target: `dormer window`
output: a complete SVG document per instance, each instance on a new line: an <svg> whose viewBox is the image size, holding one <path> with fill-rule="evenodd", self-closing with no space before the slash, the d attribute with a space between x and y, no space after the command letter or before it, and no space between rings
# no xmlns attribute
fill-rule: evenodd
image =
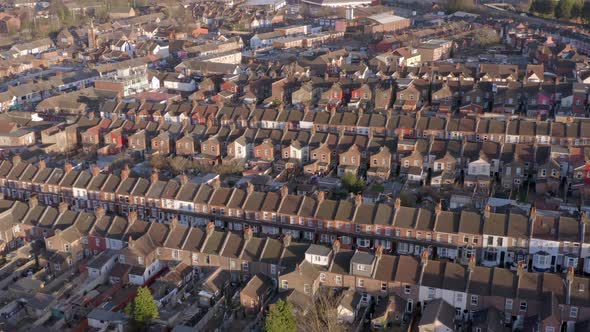
<svg viewBox="0 0 590 332"><path fill-rule="evenodd" d="M411 293L411 286L409 285L404 285L404 292L407 296L408 295Z"/></svg>
<svg viewBox="0 0 590 332"><path fill-rule="evenodd" d="M571 307L570 310L570 317L573 318L577 318L578 314L578 307Z"/></svg>

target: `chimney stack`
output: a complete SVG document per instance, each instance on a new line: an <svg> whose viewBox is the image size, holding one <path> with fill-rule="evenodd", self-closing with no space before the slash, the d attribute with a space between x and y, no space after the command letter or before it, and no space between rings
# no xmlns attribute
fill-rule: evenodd
<svg viewBox="0 0 590 332"><path fill-rule="evenodd" d="M181 185L186 185L189 181L189 179L187 175L186 174L182 174L180 177L180 181Z"/></svg>
<svg viewBox="0 0 590 332"><path fill-rule="evenodd" d="M318 191L317 194L317 199L318 205L322 203L324 201L325 197L325 192L321 191Z"/></svg>
<svg viewBox="0 0 590 332"><path fill-rule="evenodd" d="M134 223L138 218L138 216L137 211L130 211L128 214L127 218L130 224Z"/></svg>
<svg viewBox="0 0 590 332"><path fill-rule="evenodd" d="M518 262L517 267L516 275L520 277L521 276L523 275L524 271L524 263L522 260Z"/></svg>
<svg viewBox="0 0 590 332"><path fill-rule="evenodd" d="M173 217L170 223L170 229L174 229L175 228L179 225L179 221L177 217Z"/></svg>
<svg viewBox="0 0 590 332"><path fill-rule="evenodd" d="M283 185L280 189L280 193L282 198L284 198L288 196L289 192L288 186L287 185Z"/></svg>
<svg viewBox="0 0 590 332"><path fill-rule="evenodd" d="M100 219L105 216L105 212L106 212L103 206L100 206L95 209L95 215L97 220L101 220Z"/></svg>
<svg viewBox="0 0 590 332"><path fill-rule="evenodd" d="M29 206L29 208L33 208L37 206L38 206L38 196L35 194L30 196L28 204Z"/></svg>
<svg viewBox="0 0 590 332"><path fill-rule="evenodd" d="M254 192L254 185L250 182L248 182L247 185L247 194L250 195Z"/></svg>
<svg viewBox="0 0 590 332"><path fill-rule="evenodd" d="M92 167L91 172L93 177L95 177L99 175L101 171L99 167L95 165L95 166Z"/></svg>
<svg viewBox="0 0 590 332"><path fill-rule="evenodd" d="M536 208L534 205L531 209L530 215L530 219L533 220L537 219L536 218L537 210L536 212Z"/></svg>
<svg viewBox="0 0 590 332"><path fill-rule="evenodd" d="M12 157L12 161L13 165L15 165L21 162L22 160L21 156L19 155L21 154L16 154Z"/></svg>
<svg viewBox="0 0 590 332"><path fill-rule="evenodd" d="M396 210L400 209L401 205L401 200L398 196L395 201L395 208Z"/></svg>
<svg viewBox="0 0 590 332"><path fill-rule="evenodd" d="M58 210L60 214L62 214L69 210L69 208L68 204L64 201L65 202L60 202L58 206Z"/></svg>
<svg viewBox="0 0 590 332"><path fill-rule="evenodd" d="M212 234L214 232L215 228L215 223L213 222L209 222L206 227L206 233L208 236Z"/></svg>
<svg viewBox="0 0 590 332"><path fill-rule="evenodd" d="M473 272L476 265L476 260L475 255L472 255L469 259L468 266L468 270L470 273Z"/></svg>
<svg viewBox="0 0 590 332"><path fill-rule="evenodd" d="M435 209L435 213L437 216L440 215L440 214L443 210L442 203L440 200L439 202L436 206Z"/></svg>
<svg viewBox="0 0 590 332"><path fill-rule="evenodd" d="M211 186L215 189L216 189L220 188L221 184L221 181L219 177L215 178L215 179L211 181Z"/></svg>
<svg viewBox="0 0 590 332"><path fill-rule="evenodd" d="M571 294L575 275L574 268L573 266L570 266L567 271L566 274L566 304L569 305L571 301Z"/></svg>
<svg viewBox="0 0 590 332"><path fill-rule="evenodd" d="M355 207L359 208L363 201L362 195L360 194L358 194L354 196L354 201Z"/></svg>
<svg viewBox="0 0 590 332"><path fill-rule="evenodd" d="M71 163L67 162L66 162L64 166L64 169L65 173L68 173L72 171L73 169L73 167Z"/></svg>
<svg viewBox="0 0 590 332"><path fill-rule="evenodd" d="M383 249L382 245L378 245L376 249L375 256L376 254L377 259L380 259L382 257L383 253Z"/></svg>
<svg viewBox="0 0 590 332"><path fill-rule="evenodd" d="M284 235L283 240L283 246L286 247L290 246L292 239L292 235L289 233L288 233Z"/></svg>
<svg viewBox="0 0 590 332"><path fill-rule="evenodd" d="M249 227L244 230L244 237L246 241L249 241L253 236L253 228L251 227Z"/></svg>
<svg viewBox="0 0 590 332"><path fill-rule="evenodd" d="M421 259L420 263L422 267L426 266L427 263L429 258L429 254L428 250L423 250L421 254Z"/></svg>
<svg viewBox="0 0 590 332"><path fill-rule="evenodd" d="M121 180L122 181L128 179L130 171L128 165L125 165L121 171L121 176L120 174Z"/></svg>
<svg viewBox="0 0 590 332"><path fill-rule="evenodd" d="M332 249L335 252L333 253L338 253L340 249L341 245L341 243L339 239L337 239L333 242Z"/></svg>
<svg viewBox="0 0 590 332"><path fill-rule="evenodd" d="M151 182L154 183L158 181L159 179L159 175L157 170L155 169L154 169L151 176Z"/></svg>
<svg viewBox="0 0 590 332"><path fill-rule="evenodd" d="M38 169L41 170L46 168L46 164L45 160L40 160L38 164Z"/></svg>
<svg viewBox="0 0 590 332"><path fill-rule="evenodd" d="M486 204L484 213L484 217L487 219L491 218L490 217L491 211L491 206L490 204Z"/></svg>

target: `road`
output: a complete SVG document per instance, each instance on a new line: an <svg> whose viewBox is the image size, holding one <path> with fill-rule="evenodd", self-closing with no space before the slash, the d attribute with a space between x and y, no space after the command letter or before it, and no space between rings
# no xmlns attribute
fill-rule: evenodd
<svg viewBox="0 0 590 332"><path fill-rule="evenodd" d="M524 21L535 24L540 25L544 25L561 26L563 27L568 26L577 25L579 24L561 22L556 20L546 19L538 17L532 16L522 16L518 13L500 8L501 6L505 6L507 4L499 3L487 3L485 4L480 4L476 5L477 11L486 13L492 16L500 16L505 17L512 18L518 21Z"/></svg>

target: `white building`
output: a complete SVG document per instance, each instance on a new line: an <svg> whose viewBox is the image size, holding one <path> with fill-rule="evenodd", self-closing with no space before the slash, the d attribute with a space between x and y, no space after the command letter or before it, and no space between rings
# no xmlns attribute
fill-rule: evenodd
<svg viewBox="0 0 590 332"><path fill-rule="evenodd" d="M310 5L323 7L342 8L351 8L363 6L367 6L371 5L372 1L368 0L303 0L301 1Z"/></svg>
<svg viewBox="0 0 590 332"><path fill-rule="evenodd" d="M480 157L480 158L476 160L469 163L468 166L468 175L477 176L481 175L490 176L491 166L489 162L484 159Z"/></svg>

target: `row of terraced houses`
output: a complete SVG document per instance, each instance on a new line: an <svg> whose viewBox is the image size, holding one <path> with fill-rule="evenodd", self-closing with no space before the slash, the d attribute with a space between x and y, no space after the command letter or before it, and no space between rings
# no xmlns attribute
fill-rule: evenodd
<svg viewBox="0 0 590 332"><path fill-rule="evenodd" d="M475 254L465 260L433 259L428 250L421 251L420 255L388 255L383 245L378 245L372 250L353 249L339 240L334 240L331 245L313 244L309 241L297 241L287 227L283 227L284 235L259 237L254 233L258 230L246 218L241 225L249 225L244 231L235 228L238 223L222 225L218 217L213 214L203 227L184 224L174 217L167 223L141 221L136 211L132 211L125 217L109 214L101 205L93 212L76 211L63 201L56 207L41 204L36 196L31 196L28 202L6 201L0 214L1 236L5 244L42 239L48 251L47 266L54 273L59 274L87 264L89 258L106 250L116 251L118 263L129 266L128 283L143 285L167 268L180 262L196 268L220 267L230 273L232 278L248 280L252 275L263 274L271 278L280 292L293 291L309 296L315 296L324 288L346 288L356 290L362 303L368 304L371 298L379 299L380 305L385 305L390 313L389 320L398 319L417 310L425 310L428 304L442 299L455 309L455 321L470 320L484 312L493 311L502 322L514 328L533 327L546 331L577 326L590 318L590 279L575 274L574 266L570 265L564 273L547 271L528 271L523 260L513 269L487 265L485 258L479 266ZM491 222L502 224L501 219L512 220L514 216L491 213L483 218L483 229ZM410 211L398 205L391 227L395 229L392 241L397 235L396 219ZM474 243L488 242L489 235L470 234L464 239ZM280 205L287 205L298 197L284 192L275 195L282 201ZM436 211L435 223L444 223L452 212ZM540 220L535 213L530 221L521 214L519 221L534 227ZM378 208L361 202L359 207L349 202L354 211ZM566 223L577 224L576 219L559 218L557 222L560 230ZM478 219L459 215L457 219L460 230L466 221ZM345 206L347 201L320 201L320 206L327 204ZM436 234L431 246L436 248L440 233L433 231L424 234ZM528 240L508 238L513 241L539 241L532 233ZM455 235L446 234L445 239L459 238L460 233ZM405 231L419 233L419 228L406 228ZM364 224L360 233L364 233L369 225ZM487 255L486 247L476 246ZM247 196L257 194L252 190ZM421 215L425 211L413 211Z"/></svg>
<svg viewBox="0 0 590 332"><path fill-rule="evenodd" d="M150 179L131 177L126 167L119 174L101 173L96 167L92 171L76 170L69 163L63 168L46 167L44 161L35 165L23 161L17 156L11 161L5 160L0 165L0 186L4 197L26 201L33 197L43 204L56 206L62 202L76 211L93 211L100 207L107 211L124 215L134 212L142 219L167 223L174 219L185 225L200 226L213 222L217 228L238 231L251 227L255 232L275 236L290 234L293 238L329 244L338 239L343 247L369 249L381 246L388 252L419 255L426 250L437 257L442 257L465 263L473 256L485 266L515 266L520 260L536 271L561 271L570 267L590 273L590 230L585 229L590 220L586 214L536 209L521 211L516 208L504 211L487 206L482 213L465 209L459 211L445 210L440 204L430 209L402 206L399 198L392 203L374 203L358 195L351 199L334 200L326 198L322 190L312 195L291 194L286 186L277 191L256 190L251 183L243 188L221 186L217 180L206 183L196 183L183 176L167 181L160 180L156 172Z"/></svg>

